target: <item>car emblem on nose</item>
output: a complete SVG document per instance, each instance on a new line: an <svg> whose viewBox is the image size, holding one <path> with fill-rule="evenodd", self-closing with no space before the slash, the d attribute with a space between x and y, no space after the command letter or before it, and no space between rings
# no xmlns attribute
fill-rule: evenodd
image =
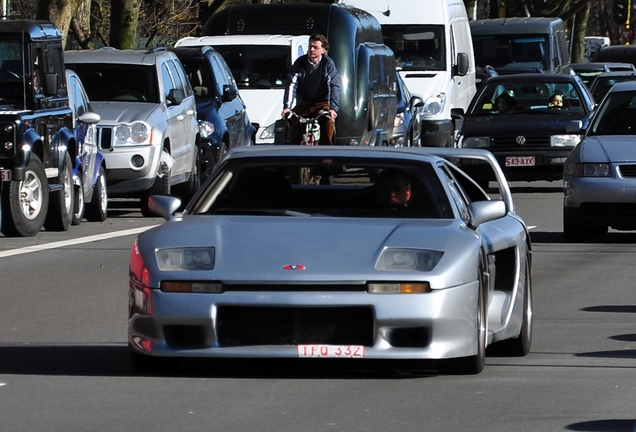
<svg viewBox="0 0 636 432"><path fill-rule="evenodd" d="M282 267L285 270L302 270L306 269L304 265L286 265Z"/></svg>
<svg viewBox="0 0 636 432"><path fill-rule="evenodd" d="M520 135L516 137L516 143L519 145L524 145L526 141L526 139L525 137Z"/></svg>

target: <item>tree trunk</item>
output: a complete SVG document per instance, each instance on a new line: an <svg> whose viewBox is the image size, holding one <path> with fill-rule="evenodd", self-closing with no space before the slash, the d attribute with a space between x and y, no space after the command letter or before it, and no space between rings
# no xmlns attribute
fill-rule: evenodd
<svg viewBox="0 0 636 432"><path fill-rule="evenodd" d="M140 0L112 0L111 7L111 25L109 41L110 46L121 49L136 48L137 27L140 4Z"/></svg>
<svg viewBox="0 0 636 432"><path fill-rule="evenodd" d="M573 63L583 63L585 46L584 45L585 37L587 30L587 24L590 12L590 4L589 4L575 15L574 22L574 31L571 44L572 48L571 61Z"/></svg>
<svg viewBox="0 0 636 432"><path fill-rule="evenodd" d="M84 0L52 0L48 2L40 0L37 15L37 19L50 21L58 27L61 31L63 39L63 46L65 46L68 33L71 23L72 17L78 7L82 4Z"/></svg>

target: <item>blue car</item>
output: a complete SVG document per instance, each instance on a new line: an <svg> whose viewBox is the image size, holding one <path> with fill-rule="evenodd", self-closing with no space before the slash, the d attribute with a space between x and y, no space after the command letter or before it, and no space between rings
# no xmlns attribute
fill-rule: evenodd
<svg viewBox="0 0 636 432"><path fill-rule="evenodd" d="M95 125L100 121L100 116L93 111L79 76L73 70L67 70L66 75L69 98L69 104L73 112L73 133L75 138L76 148L68 148L73 162L73 214L72 225L79 225L84 217L89 221L104 221L107 216L108 199L106 181L106 169L103 156L99 151L97 143L97 129ZM70 197L70 193L65 195Z"/></svg>

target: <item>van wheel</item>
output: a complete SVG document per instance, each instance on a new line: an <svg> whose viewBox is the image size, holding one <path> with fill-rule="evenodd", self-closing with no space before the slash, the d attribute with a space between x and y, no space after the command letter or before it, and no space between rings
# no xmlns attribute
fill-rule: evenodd
<svg viewBox="0 0 636 432"><path fill-rule="evenodd" d="M73 181L72 166L70 156L67 154L65 158L63 170L56 181L62 185L62 189L51 193L50 204L44 226L47 230L56 231L67 231L72 222L74 210L74 198Z"/></svg>
<svg viewBox="0 0 636 432"><path fill-rule="evenodd" d="M3 196L4 218L2 222L2 232L7 236L14 237L18 236L27 237L35 236L42 228L48 211L49 201L48 183L43 165L38 155L32 154L29 163L26 168L24 181L11 181L4 191Z"/></svg>

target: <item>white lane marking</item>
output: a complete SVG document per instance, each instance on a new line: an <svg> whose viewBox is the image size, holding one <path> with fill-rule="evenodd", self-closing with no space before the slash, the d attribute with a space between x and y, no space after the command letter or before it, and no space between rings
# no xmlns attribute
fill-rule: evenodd
<svg viewBox="0 0 636 432"><path fill-rule="evenodd" d="M124 236L136 234L158 226L159 225L152 225L154 226L143 227L108 233L101 234L79 238L50 243L46 244L30 246L18 249L9 250L0 252L0 258L36 252L87 243Z"/></svg>

